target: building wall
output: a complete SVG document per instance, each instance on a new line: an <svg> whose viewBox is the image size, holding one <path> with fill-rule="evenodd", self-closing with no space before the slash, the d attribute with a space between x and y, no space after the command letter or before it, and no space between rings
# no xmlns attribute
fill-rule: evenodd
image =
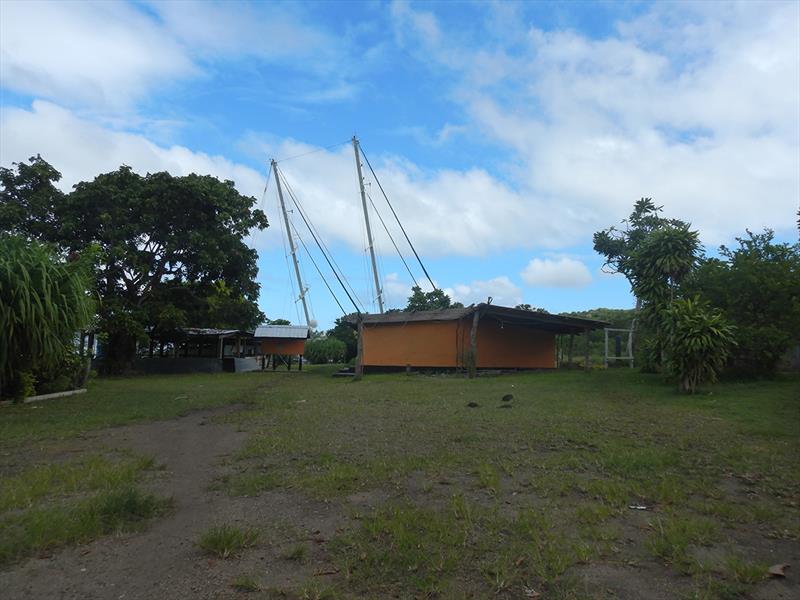
<svg viewBox="0 0 800 600"><path fill-rule="evenodd" d="M261 350L263 354L304 355L305 339L291 338L269 338L261 341Z"/></svg>
<svg viewBox="0 0 800 600"><path fill-rule="evenodd" d="M373 366L389 366L402 367L408 364L418 367L453 367L462 366L464 331L466 330L467 348L469 331L461 321L445 321L441 322L427 321L392 324L371 324L363 326L363 364Z"/></svg>
<svg viewBox="0 0 800 600"><path fill-rule="evenodd" d="M472 317L459 321L427 322L413 322L402 324L370 324L363 327L363 365L368 366L383 366L402 367L408 364L415 367L436 367L447 368L464 367L466 363L465 357L470 347L470 333ZM481 318L477 333L477 368L555 368L555 334L524 326L504 324L490 318Z"/></svg>
<svg viewBox="0 0 800 600"><path fill-rule="evenodd" d="M481 318L477 332L477 368L556 368L555 341L555 334L522 325L502 324L493 318Z"/></svg>

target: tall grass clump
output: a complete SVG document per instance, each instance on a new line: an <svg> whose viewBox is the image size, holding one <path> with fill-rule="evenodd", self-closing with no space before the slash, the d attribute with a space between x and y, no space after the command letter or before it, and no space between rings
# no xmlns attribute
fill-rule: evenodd
<svg viewBox="0 0 800 600"><path fill-rule="evenodd" d="M70 350L72 341L77 332L88 325L94 312L94 303L89 292L93 259L90 253L77 259L64 260L49 246L17 236L1 234L0 239L0 328L4 340L0 347L0 397L8 397L18 401L33 393L34 371L55 370Z"/></svg>

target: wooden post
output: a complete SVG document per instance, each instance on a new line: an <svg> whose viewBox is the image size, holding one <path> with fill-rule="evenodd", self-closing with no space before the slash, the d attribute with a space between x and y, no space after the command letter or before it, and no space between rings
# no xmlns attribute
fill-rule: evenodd
<svg viewBox="0 0 800 600"><path fill-rule="evenodd" d="M585 357L584 370L589 373L590 367L589 361L590 351L590 330L586 328L585 333Z"/></svg>
<svg viewBox="0 0 800 600"><path fill-rule="evenodd" d="M568 352L567 365L568 369L572 369L574 339L575 335L574 332L569 334Z"/></svg>
<svg viewBox="0 0 800 600"><path fill-rule="evenodd" d="M363 361L363 334L364 330L363 323L363 318L359 315L358 323L357 350L357 355L356 359L354 380L359 380L362 378L364 370Z"/></svg>
<svg viewBox="0 0 800 600"><path fill-rule="evenodd" d="M609 342L608 330L607 328L604 328L604 368L608 368L608 340Z"/></svg>
<svg viewBox="0 0 800 600"><path fill-rule="evenodd" d="M277 363L276 356L278 355L272 354L270 355L272 362L272 370L275 371L276 369Z"/></svg>
<svg viewBox="0 0 800 600"><path fill-rule="evenodd" d="M218 351L218 358L221 359L223 358L224 348L224 337L220 336L219 340Z"/></svg>
<svg viewBox="0 0 800 600"><path fill-rule="evenodd" d="M299 362L298 363L298 370L301 371L302 371L303 361L303 356L301 353L298 358Z"/></svg>
<svg viewBox="0 0 800 600"><path fill-rule="evenodd" d="M290 353L290 355L288 355L287 369L287 371L291 371L292 361L293 361L293 357Z"/></svg>
<svg viewBox="0 0 800 600"><path fill-rule="evenodd" d="M235 351L234 354L237 358L241 358L241 341L239 336L237 335L235 339L236 339Z"/></svg>
<svg viewBox="0 0 800 600"><path fill-rule="evenodd" d="M469 378L473 378L476 376L477 368L477 330L480 317L480 311L475 308L470 334L470 352L468 368L468 374Z"/></svg>

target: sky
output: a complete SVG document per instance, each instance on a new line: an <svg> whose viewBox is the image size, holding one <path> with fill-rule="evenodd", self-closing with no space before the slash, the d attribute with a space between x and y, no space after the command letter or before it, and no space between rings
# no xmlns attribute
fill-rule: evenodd
<svg viewBox="0 0 800 600"><path fill-rule="evenodd" d="M22 2L0 1L0 164L6 167L39 153L62 173L62 189L125 165L139 172L201 173L231 180L266 212L272 226L246 240L259 251L260 305L268 317L304 322L285 244L274 179L268 180L270 159L275 158L293 192L352 287L360 309L377 311L351 137L356 136L437 287L466 304L488 300L509 307L524 302L554 312L634 305L624 277L602 273L602 259L592 250L592 233L621 223L639 197L652 197L667 216L685 219L697 230L709 254L749 230L773 229L780 241L797 241L796 213L800 204L800 2L377 2ZM386 307L403 307L414 281L430 289L365 162L367 192ZM342 312L301 244L298 253L313 319L327 329ZM352 310L294 208L290 220L347 312ZM380 222L382 217L411 269L409 274Z"/></svg>

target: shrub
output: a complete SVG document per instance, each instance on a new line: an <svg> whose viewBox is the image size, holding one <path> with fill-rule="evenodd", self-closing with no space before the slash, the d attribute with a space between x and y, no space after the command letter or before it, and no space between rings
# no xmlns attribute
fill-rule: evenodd
<svg viewBox="0 0 800 600"><path fill-rule="evenodd" d="M705 382L713 383L727 362L731 348L734 344L734 329L725 320L720 311L711 309L707 303L697 298L674 300L663 312L663 328L665 336L665 347L669 372L678 378L679 390L693 394L699 384Z"/></svg>
<svg viewBox="0 0 800 600"><path fill-rule="evenodd" d="M326 363L335 363L344 362L347 349L345 343L338 339L334 338L317 338L306 341L304 356L310 361L315 364Z"/></svg>

